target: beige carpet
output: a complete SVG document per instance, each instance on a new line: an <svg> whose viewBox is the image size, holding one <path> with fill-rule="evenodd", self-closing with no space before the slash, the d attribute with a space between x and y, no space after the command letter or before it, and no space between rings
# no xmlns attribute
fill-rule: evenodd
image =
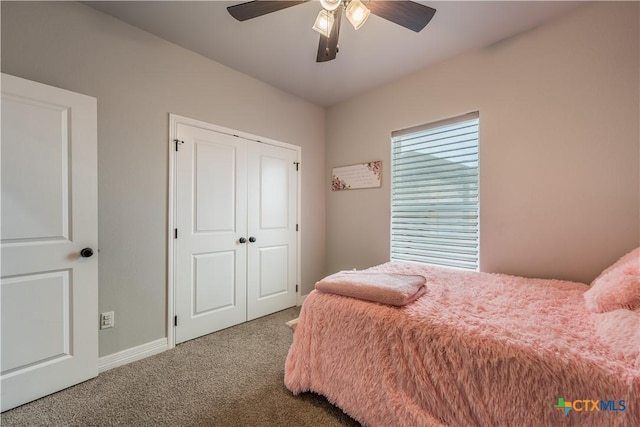
<svg viewBox="0 0 640 427"><path fill-rule="evenodd" d="M284 323L299 317L299 308L293 308L182 344L171 350L103 373L94 379L6 412L0 415L0 425L6 426L283 426L358 426L359 424L330 404L323 397L313 394L294 396L285 388L283 382L285 358L294 333Z"/></svg>

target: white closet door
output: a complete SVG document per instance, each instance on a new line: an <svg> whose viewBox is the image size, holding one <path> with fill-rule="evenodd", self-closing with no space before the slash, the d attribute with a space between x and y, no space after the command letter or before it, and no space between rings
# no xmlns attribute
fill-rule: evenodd
<svg viewBox="0 0 640 427"><path fill-rule="evenodd" d="M84 248L97 249L97 118L96 99L64 90L2 74L1 229L1 407L4 411L96 376L98 372L98 265L97 254L90 255Z"/></svg>
<svg viewBox="0 0 640 427"><path fill-rule="evenodd" d="M253 144L248 153L248 228L249 235L248 252L248 302L247 313L248 321L296 305L297 251L297 238L296 234L298 173L296 167L298 152L290 149L264 144Z"/></svg>
<svg viewBox="0 0 640 427"><path fill-rule="evenodd" d="M230 136L198 127L179 123L177 129L177 138L183 141L176 155L176 221L178 237L175 241L175 272L176 288L175 313L177 317L176 344L246 321L246 254L247 244L239 242L241 238L246 238L247 197L246 140Z"/></svg>

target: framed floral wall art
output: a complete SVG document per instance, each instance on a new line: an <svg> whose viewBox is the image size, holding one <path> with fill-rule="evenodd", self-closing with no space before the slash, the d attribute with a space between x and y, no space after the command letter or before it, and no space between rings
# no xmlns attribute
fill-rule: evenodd
<svg viewBox="0 0 640 427"><path fill-rule="evenodd" d="M332 171L332 183L331 187L332 191L348 190L357 189L381 187L381 171L382 161L374 161L365 163L333 168Z"/></svg>

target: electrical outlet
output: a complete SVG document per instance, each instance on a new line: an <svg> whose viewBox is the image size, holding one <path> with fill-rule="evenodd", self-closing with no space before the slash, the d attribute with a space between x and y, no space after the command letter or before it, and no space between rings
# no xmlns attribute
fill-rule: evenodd
<svg viewBox="0 0 640 427"><path fill-rule="evenodd" d="M107 312L101 313L100 318L100 329L113 328L115 323L115 318L114 311L109 311L111 312Z"/></svg>

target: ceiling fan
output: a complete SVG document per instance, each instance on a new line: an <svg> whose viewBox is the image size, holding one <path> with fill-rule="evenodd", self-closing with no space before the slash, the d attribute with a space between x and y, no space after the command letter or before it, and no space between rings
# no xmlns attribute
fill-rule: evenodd
<svg viewBox="0 0 640 427"><path fill-rule="evenodd" d="M409 0L376 1L368 0L319 0L323 8L319 13L312 28L321 34L317 54L316 62L325 62L335 59L339 49L338 42L341 18L344 11L347 18L356 30L362 26L371 13L415 32L421 31L430 21L437 10ZM231 6L227 8L230 14L239 21L243 21L261 16L307 2L310 0L297 1L293 0L272 1L268 0L255 0Z"/></svg>

